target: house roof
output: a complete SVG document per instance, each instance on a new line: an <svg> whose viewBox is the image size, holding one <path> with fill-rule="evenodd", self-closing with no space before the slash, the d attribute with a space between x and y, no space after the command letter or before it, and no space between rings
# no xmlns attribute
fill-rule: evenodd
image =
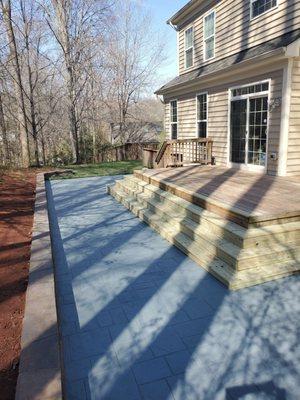
<svg viewBox="0 0 300 400"><path fill-rule="evenodd" d="M174 26L175 25L177 25L178 21L191 11L191 9L198 5L203 0L191 0L186 4L179 10L170 18L168 19L167 23Z"/></svg>
<svg viewBox="0 0 300 400"><path fill-rule="evenodd" d="M178 86L183 86L199 78L203 78L207 75L240 63L247 60L258 57L262 55L287 46L300 38L300 29L296 29L281 36L235 54L229 56L222 59L200 67L192 71L178 76L170 81L155 92L157 95L166 93Z"/></svg>

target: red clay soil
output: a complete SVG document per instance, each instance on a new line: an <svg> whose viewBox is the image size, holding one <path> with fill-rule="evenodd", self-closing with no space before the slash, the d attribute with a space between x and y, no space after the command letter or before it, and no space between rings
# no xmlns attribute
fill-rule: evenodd
<svg viewBox="0 0 300 400"><path fill-rule="evenodd" d="M20 352L21 348L20 344L25 303L25 296L28 280L31 238L35 195L35 171L29 172L13 172L0 175L0 400L7 400L14 399L18 370Z"/></svg>

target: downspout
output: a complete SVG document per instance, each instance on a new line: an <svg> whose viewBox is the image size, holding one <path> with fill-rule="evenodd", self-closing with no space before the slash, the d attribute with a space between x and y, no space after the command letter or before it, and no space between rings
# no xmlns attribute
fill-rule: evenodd
<svg viewBox="0 0 300 400"><path fill-rule="evenodd" d="M285 176L287 172L287 160L288 148L289 126L289 120L291 97L292 74L293 64L293 58L288 58L287 64L284 68L283 73L282 101L281 117L280 134L279 146L278 163L278 176Z"/></svg>

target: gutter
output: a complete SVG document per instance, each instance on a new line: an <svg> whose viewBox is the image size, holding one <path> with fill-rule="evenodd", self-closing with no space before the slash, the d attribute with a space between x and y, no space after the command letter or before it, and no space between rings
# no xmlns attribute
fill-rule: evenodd
<svg viewBox="0 0 300 400"><path fill-rule="evenodd" d="M200 0L191 0L179 10L170 18L167 20L167 24L173 27L177 24L173 23L175 22L178 17L179 17L183 18L186 11L190 9L190 7L197 3ZM177 28L177 27L173 29L179 30Z"/></svg>
<svg viewBox="0 0 300 400"><path fill-rule="evenodd" d="M179 31L178 27L176 25L172 25L174 24L170 21L172 20L168 20L167 23L169 25L177 32Z"/></svg>

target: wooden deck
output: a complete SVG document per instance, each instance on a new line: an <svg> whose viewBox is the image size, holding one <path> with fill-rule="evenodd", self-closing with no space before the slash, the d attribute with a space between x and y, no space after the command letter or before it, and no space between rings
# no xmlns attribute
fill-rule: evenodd
<svg viewBox="0 0 300 400"><path fill-rule="evenodd" d="M239 170L213 166L203 166L196 165L178 168L135 171L135 176L204 208L213 211L234 222L246 227L253 224L257 226L283 222L300 220L300 177L289 178L283 177L274 177L266 175L247 172Z"/></svg>

